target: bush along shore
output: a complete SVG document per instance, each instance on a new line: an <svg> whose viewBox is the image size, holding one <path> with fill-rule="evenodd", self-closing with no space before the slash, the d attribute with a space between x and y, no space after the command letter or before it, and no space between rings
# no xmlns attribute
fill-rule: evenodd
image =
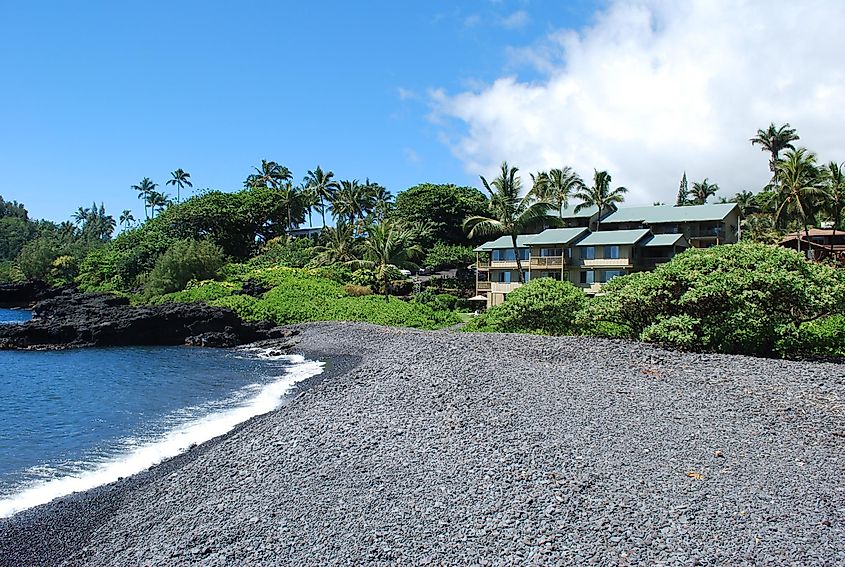
<svg viewBox="0 0 845 567"><path fill-rule="evenodd" d="M636 342L588 337L538 337L526 335L430 332L327 321L301 326L294 352L331 361L338 355L356 354L361 362L315 384L282 408L248 424L143 482L124 481L90 498L66 499L0 522L0 564L143 565L485 564L775 565L796 564L832 565L845 563L845 521L841 478L845 424L837 394L845 385L842 365L671 351Z"/></svg>

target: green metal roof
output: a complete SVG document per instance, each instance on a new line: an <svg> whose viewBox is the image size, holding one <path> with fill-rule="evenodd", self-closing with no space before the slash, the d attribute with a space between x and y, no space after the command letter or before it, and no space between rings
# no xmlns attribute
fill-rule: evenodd
<svg viewBox="0 0 845 567"><path fill-rule="evenodd" d="M560 244L567 245L571 242L585 233L589 232L586 227L579 227L575 228L561 228L547 229L539 234L530 236L527 241L527 245L534 246Z"/></svg>
<svg viewBox="0 0 845 567"><path fill-rule="evenodd" d="M594 215L598 212L598 208L594 206L585 207L576 213L575 208L579 205L570 205L561 209L561 218L565 219L570 218L588 218ZM556 212L554 207L552 207L551 214Z"/></svg>
<svg viewBox="0 0 845 567"><path fill-rule="evenodd" d="M510 235L504 235L495 240L487 242L476 248L472 251L481 252L490 251L494 249L512 249L512 239ZM538 235L517 235L517 246L520 248L527 248L528 246L527 240Z"/></svg>
<svg viewBox="0 0 845 567"><path fill-rule="evenodd" d="M688 243L682 234L660 234L658 235L654 235L652 239L647 241L642 245L646 247L671 246L675 245L688 247Z"/></svg>
<svg viewBox="0 0 845 567"><path fill-rule="evenodd" d="M588 236L579 242L574 245L576 246L626 245L630 245L635 244L643 238L651 233L649 229L636 229L634 230L616 230L593 232Z"/></svg>
<svg viewBox="0 0 845 567"><path fill-rule="evenodd" d="M620 208L603 219L601 224L612 223L639 222L650 224L688 222L694 222L717 221L722 220L726 217L737 207L736 203L721 203L713 204L682 206L661 205L657 206L626 207Z"/></svg>

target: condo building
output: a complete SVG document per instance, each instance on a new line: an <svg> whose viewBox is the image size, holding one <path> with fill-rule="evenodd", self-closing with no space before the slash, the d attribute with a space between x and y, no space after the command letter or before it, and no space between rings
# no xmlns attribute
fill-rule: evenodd
<svg viewBox="0 0 845 567"><path fill-rule="evenodd" d="M738 240L739 215L737 204L730 203L679 207L671 206L633 207L603 212L601 219L596 208L583 210L578 213L564 209L561 214L561 223L567 228L548 228L536 234L518 235L515 253L512 237L504 236L476 247L477 260L476 293L486 297L488 307L501 304L509 292L520 286L520 268L525 282L532 278L547 277L570 282L590 294L599 293L602 285L615 277L638 271L650 270L689 247L707 247L719 244L734 243Z"/></svg>

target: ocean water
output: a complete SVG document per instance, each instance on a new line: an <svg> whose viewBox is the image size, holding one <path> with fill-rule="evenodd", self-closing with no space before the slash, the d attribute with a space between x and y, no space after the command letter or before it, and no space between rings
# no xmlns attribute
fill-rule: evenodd
<svg viewBox="0 0 845 567"><path fill-rule="evenodd" d="M273 355L268 350L230 349L206 349L183 347L125 347L44 352L0 351L0 518L64 495L98 486L141 471L195 445L227 432L243 421L277 408L295 383L321 372L323 365L297 356Z"/></svg>
<svg viewBox="0 0 845 567"><path fill-rule="evenodd" d="M0 324L17 323L21 323L29 320L31 317L30 311L24 310L0 309Z"/></svg>

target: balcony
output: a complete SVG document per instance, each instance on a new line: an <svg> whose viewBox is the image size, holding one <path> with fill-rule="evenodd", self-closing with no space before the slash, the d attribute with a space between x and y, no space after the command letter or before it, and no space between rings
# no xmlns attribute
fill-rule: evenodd
<svg viewBox="0 0 845 567"><path fill-rule="evenodd" d="M564 264L564 258L561 256L542 256L536 257L532 256L530 260L530 268L561 268Z"/></svg>
<svg viewBox="0 0 845 567"><path fill-rule="evenodd" d="M490 260L488 259L481 259L483 260L479 260L476 264L476 268L480 270L486 270L490 268Z"/></svg>
<svg viewBox="0 0 845 567"><path fill-rule="evenodd" d="M521 286L522 284L517 282L515 283L491 282L491 286L490 291L493 293L508 293Z"/></svg>
<svg viewBox="0 0 845 567"><path fill-rule="evenodd" d="M486 292L491 290L491 283L493 282L485 281L478 281L476 287L477 292Z"/></svg>
<svg viewBox="0 0 845 567"><path fill-rule="evenodd" d="M516 260L492 260L489 264L489 268L500 269L514 269L514 270L518 268ZM524 264L528 262L528 260L523 260Z"/></svg>
<svg viewBox="0 0 845 567"><path fill-rule="evenodd" d="M631 267L631 258L606 258L600 259L586 259L582 260L582 266L587 267L604 267L627 268Z"/></svg>

